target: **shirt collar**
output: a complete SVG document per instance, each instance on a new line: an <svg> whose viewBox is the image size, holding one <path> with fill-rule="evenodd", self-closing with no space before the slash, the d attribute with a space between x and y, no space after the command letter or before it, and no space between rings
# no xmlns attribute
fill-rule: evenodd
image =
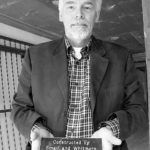
<svg viewBox="0 0 150 150"><path fill-rule="evenodd" d="M81 52L82 56L87 56L88 55L91 48L90 49L92 41L92 35L89 41L86 46L82 48ZM65 35L65 44L67 53L67 57L68 56L73 53L74 50L73 50L72 46L69 41L67 37Z"/></svg>

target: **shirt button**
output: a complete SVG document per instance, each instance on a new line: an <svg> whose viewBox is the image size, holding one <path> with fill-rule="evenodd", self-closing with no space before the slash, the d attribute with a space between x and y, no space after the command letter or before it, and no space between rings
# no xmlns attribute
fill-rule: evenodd
<svg viewBox="0 0 150 150"><path fill-rule="evenodd" d="M73 127L71 130L72 137L73 136L75 129Z"/></svg>

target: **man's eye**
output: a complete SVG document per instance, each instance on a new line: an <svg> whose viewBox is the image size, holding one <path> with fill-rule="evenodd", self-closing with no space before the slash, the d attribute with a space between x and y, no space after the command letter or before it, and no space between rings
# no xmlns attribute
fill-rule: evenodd
<svg viewBox="0 0 150 150"><path fill-rule="evenodd" d="M85 11L86 10L89 10L93 8L90 6L84 6Z"/></svg>
<svg viewBox="0 0 150 150"><path fill-rule="evenodd" d="M74 10L74 6L68 6L68 9L72 10L73 8Z"/></svg>
<svg viewBox="0 0 150 150"><path fill-rule="evenodd" d="M91 8L89 7L85 7L86 10L87 8L87 10Z"/></svg>

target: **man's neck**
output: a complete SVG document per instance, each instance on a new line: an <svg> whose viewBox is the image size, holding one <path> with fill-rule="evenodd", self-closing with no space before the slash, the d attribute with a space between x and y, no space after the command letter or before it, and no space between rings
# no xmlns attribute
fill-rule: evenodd
<svg viewBox="0 0 150 150"><path fill-rule="evenodd" d="M88 45L89 41L90 41L90 37L86 39L80 40L81 39L75 40L76 39L71 39L67 37L69 41L69 43L70 43L72 47L81 48L82 48Z"/></svg>

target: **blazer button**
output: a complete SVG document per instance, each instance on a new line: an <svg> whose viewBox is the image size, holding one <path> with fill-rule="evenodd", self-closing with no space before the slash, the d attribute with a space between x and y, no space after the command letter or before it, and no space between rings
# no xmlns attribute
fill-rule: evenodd
<svg viewBox="0 0 150 150"><path fill-rule="evenodd" d="M67 111L64 111L64 117L67 117Z"/></svg>

